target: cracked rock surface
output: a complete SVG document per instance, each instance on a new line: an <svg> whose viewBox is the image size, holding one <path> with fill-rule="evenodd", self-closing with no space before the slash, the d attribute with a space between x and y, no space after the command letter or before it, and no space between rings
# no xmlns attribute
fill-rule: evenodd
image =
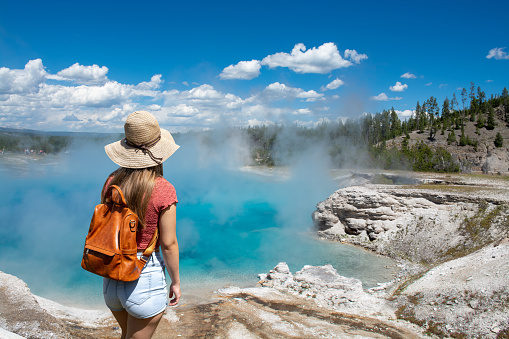
<svg viewBox="0 0 509 339"><path fill-rule="evenodd" d="M363 175L359 185L337 190L329 198L319 203L312 217L319 235L325 238L358 245L401 261L402 273L385 292L392 291L386 298L396 302L396 317L412 322L441 337L494 338L509 336L509 239L509 181L506 177L490 176L422 174L412 173L412 180L420 184L388 185L374 184L373 175ZM387 182L398 176L382 175Z"/></svg>

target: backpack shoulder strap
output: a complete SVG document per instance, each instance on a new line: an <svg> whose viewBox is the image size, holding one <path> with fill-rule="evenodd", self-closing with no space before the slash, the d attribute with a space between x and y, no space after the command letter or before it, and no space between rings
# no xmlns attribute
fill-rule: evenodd
<svg viewBox="0 0 509 339"><path fill-rule="evenodd" d="M112 203L123 206L127 206L127 203L124 195L121 189L116 185L110 185L106 191L105 200L108 203Z"/></svg>
<svg viewBox="0 0 509 339"><path fill-rule="evenodd" d="M149 259L155 249L158 237L158 229L157 226L150 242L139 260L143 262L144 264Z"/></svg>

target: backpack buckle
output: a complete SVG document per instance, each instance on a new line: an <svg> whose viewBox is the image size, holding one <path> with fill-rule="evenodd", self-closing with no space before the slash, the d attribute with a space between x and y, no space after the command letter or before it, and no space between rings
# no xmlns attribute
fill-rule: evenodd
<svg viewBox="0 0 509 339"><path fill-rule="evenodd" d="M131 232L135 232L136 230L136 222L135 220L131 220L129 224Z"/></svg>

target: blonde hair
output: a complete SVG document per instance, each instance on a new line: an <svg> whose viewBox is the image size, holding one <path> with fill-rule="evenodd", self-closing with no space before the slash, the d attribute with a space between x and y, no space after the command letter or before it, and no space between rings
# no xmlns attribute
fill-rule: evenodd
<svg viewBox="0 0 509 339"><path fill-rule="evenodd" d="M120 187L126 199L129 208L135 212L139 218L139 224L141 229L145 229L145 218L147 207L155 185L156 179L163 176L163 164L152 167L137 169L127 168L121 167L109 175L108 178L103 186L101 197L101 202L104 203L106 190L110 185L116 185Z"/></svg>

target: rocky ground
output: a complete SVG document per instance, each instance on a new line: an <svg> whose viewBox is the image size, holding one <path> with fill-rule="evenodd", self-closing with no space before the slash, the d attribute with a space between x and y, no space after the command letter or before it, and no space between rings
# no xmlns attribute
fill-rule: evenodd
<svg viewBox="0 0 509 339"><path fill-rule="evenodd" d="M509 338L509 245L508 234L509 178L500 176L452 175L393 173L356 173L338 176L338 180L353 186L336 191L326 200L319 203L313 217L318 233L323 237L362 246L400 261L401 271L392 282L366 290L359 280L340 276L332 266L306 267L292 274L285 263L280 263L271 271L260 275L260 283L252 288L229 287L218 291L216 299L206 303L190 304L168 309L153 338L427 338L431 337L478 338ZM121 332L108 312L83 310L64 306L33 295L20 279L0 272L0 338L118 338Z"/></svg>
<svg viewBox="0 0 509 339"><path fill-rule="evenodd" d="M245 288L231 287L217 292L219 300L209 303L194 305L186 305L168 309L154 335L153 339L174 338L402 338L423 338L422 331L417 327L405 322L397 321L393 314L389 317L378 315L371 311L356 313L354 308L342 312L315 302L315 298L309 298L289 293L283 289L265 287ZM33 295L19 278L0 272L0 338L120 338L120 331L114 320L108 312L98 311L88 311L64 306ZM352 299L365 295L357 280L354 287L355 291L350 294L351 302L356 302ZM370 306L367 304L359 305L358 309ZM276 270L285 265L279 264ZM322 280L317 276L315 282ZM364 302L371 301L363 297Z"/></svg>
<svg viewBox="0 0 509 339"><path fill-rule="evenodd" d="M505 338L509 336L509 240L509 181L507 177L470 175L417 175L412 178L405 178L395 174L377 175L366 174L360 177L363 185L350 187L337 191L326 200L319 203L313 217L320 234L324 237L362 246L404 262L402 275L385 291L387 300L393 303L398 319L406 319L441 337L496 338ZM419 185L387 185L371 184L375 180L389 182L415 180Z"/></svg>

